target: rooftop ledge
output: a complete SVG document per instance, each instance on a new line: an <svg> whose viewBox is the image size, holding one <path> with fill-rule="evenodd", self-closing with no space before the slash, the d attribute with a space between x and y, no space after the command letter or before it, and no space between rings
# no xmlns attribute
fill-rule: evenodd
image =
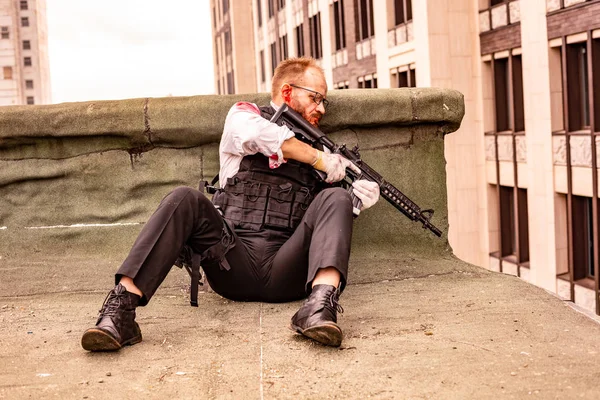
<svg viewBox="0 0 600 400"><path fill-rule="evenodd" d="M125 150L135 153L140 153L155 147L176 148L188 148L219 142L226 115L230 106L238 101L248 101L263 105L268 104L271 96L267 93L222 96L210 95L185 97L145 98L109 101L95 101L34 106L13 106L0 108L0 160L13 160L33 158L59 159L112 150ZM321 129L326 133L359 126L402 126L419 124L436 125L443 134L457 130L464 114L463 96L459 91L436 88L402 88L398 89L356 90L341 90L328 93L331 104L326 115L323 119Z"/></svg>

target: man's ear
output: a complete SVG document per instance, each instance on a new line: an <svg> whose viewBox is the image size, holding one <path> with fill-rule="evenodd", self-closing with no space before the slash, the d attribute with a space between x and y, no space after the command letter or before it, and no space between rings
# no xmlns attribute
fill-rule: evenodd
<svg viewBox="0 0 600 400"><path fill-rule="evenodd" d="M283 84L281 88L281 92L282 100L288 105L291 100L292 88L289 84L285 83L286 84Z"/></svg>

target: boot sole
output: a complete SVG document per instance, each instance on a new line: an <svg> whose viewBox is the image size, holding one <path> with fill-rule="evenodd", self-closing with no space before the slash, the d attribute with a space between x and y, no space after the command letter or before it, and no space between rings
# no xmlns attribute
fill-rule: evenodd
<svg viewBox="0 0 600 400"><path fill-rule="evenodd" d="M320 343L328 346L339 347L341 344L343 337L341 329L338 325L332 324L326 324L310 327L306 329L303 329L298 326L291 324L291 328L292 330L301 334Z"/></svg>
<svg viewBox="0 0 600 400"><path fill-rule="evenodd" d="M94 352L97 351L116 351L127 345L133 345L142 341L142 337L141 334L126 341L121 344L113 337L101 329L91 328L86 331L82 336L81 345L85 350Z"/></svg>

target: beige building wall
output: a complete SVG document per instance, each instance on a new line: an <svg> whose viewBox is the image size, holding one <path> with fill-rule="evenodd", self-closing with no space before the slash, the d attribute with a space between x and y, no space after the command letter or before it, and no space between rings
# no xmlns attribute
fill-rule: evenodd
<svg viewBox="0 0 600 400"><path fill-rule="evenodd" d="M49 69L46 6L45 0L0 0L0 28L8 28L9 39L0 39L0 67L1 71L0 92L0 105L41 104L47 104L51 102L50 73ZM31 66L25 66L25 57L31 58ZM28 22L28 26L22 23L25 17ZM24 42L29 42L29 48L25 48ZM12 70L11 75L7 69Z"/></svg>
<svg viewBox="0 0 600 400"><path fill-rule="evenodd" d="M459 130L446 138L445 147L448 196L449 226L449 242L456 256L464 260L480 266L487 266L488 254L487 197L486 193L483 133L482 100L482 86L478 32L478 3L472 0L430 0L421 2L413 2L414 27L418 86L431 86L457 89L464 94L466 112Z"/></svg>
<svg viewBox="0 0 600 400"><path fill-rule="evenodd" d="M546 0L529 0L520 2L521 20L521 35L523 56L523 71L525 122L527 151L528 183L528 203L535 206L529 208L529 224L531 281L537 285L556 292L556 252L552 250L556 249L555 204L555 194L553 180L552 119L549 67L549 54L546 19Z"/></svg>
<svg viewBox="0 0 600 400"><path fill-rule="evenodd" d="M237 2L234 0L230 0L231 5L235 4L235 7L230 6L230 12L231 30L233 45L236 46L232 54L232 60L234 75L235 89L235 93L253 93L257 92L257 87L255 77L256 63L246 63L245 60L252 59L255 53L254 41L252 40L253 24L251 2Z"/></svg>
<svg viewBox="0 0 600 400"><path fill-rule="evenodd" d="M258 90L256 73L257 63L253 58L255 53L254 39L255 25L253 16L252 1L216 0L210 0L210 8L212 25L214 80L216 94L254 93Z"/></svg>

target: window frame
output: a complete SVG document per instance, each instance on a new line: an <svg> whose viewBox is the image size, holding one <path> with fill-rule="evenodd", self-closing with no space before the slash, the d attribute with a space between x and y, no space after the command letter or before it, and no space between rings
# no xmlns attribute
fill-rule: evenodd
<svg viewBox="0 0 600 400"><path fill-rule="evenodd" d="M339 51L345 49L347 45L345 32L346 30L345 25L345 21L344 0L334 0L332 4L332 8L333 22L332 26L334 33L333 42L335 49L335 51Z"/></svg>
<svg viewBox="0 0 600 400"><path fill-rule="evenodd" d="M373 4L373 0L356 0L355 3L355 28L356 42L361 42L364 40L368 40L374 36Z"/></svg>
<svg viewBox="0 0 600 400"><path fill-rule="evenodd" d="M317 59L321 59L323 56L322 40L321 31L321 13L320 11L315 14L309 18L309 32L310 40L309 53L312 58Z"/></svg>
<svg viewBox="0 0 600 400"><path fill-rule="evenodd" d="M301 57L305 55L304 34L304 23L301 23L294 28L295 36L296 47L297 57Z"/></svg>
<svg viewBox="0 0 600 400"><path fill-rule="evenodd" d="M11 66L4 66L3 69L3 80L12 80L13 78L13 67Z"/></svg>

